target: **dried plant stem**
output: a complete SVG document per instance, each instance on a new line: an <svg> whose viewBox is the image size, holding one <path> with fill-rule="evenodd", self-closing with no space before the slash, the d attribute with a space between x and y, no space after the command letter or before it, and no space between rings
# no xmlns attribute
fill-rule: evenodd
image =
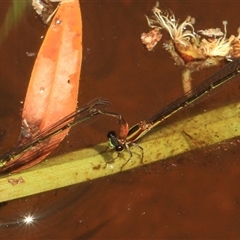
<svg viewBox="0 0 240 240"><path fill-rule="evenodd" d="M191 75L192 71L186 68L182 71L182 81L184 93L190 92L192 89L192 79Z"/></svg>

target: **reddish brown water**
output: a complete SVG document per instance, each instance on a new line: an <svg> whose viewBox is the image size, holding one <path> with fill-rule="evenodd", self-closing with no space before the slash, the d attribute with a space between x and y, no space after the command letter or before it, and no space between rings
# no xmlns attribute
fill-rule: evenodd
<svg viewBox="0 0 240 240"><path fill-rule="evenodd" d="M240 154L238 139L209 148L196 151L134 170L89 182L9 202L0 206L0 235L2 239L236 239L240 238L240 192L239 188L240 178ZM98 96L109 98L113 104L111 110L119 112L132 124L149 117L180 95L182 91L179 68L175 67L171 58L159 44L153 52L147 52L143 47L140 40L140 34L149 30L144 14L149 14L156 1L93 1L81 1L83 20L83 45L84 49L79 106ZM0 69L0 117L0 142L5 135L2 151L12 146L16 141L20 127L20 111L35 58L26 56L26 52L37 52L46 29L37 19L29 3L25 14L0 47L1 64ZM162 5L170 9L182 20L191 15L196 18L196 28L222 27L222 20L229 20L228 32L234 34L240 25L239 14L239 3L226 1L188 1L181 2L165 1ZM116 121L102 117L90 125L77 127L55 154L74 150L104 141L109 128L117 128ZM215 95L195 107L187 109L168 120L168 123L232 102L239 100L239 80L235 80ZM37 218L32 226L17 224L24 216L32 213ZM195 75L196 81L200 81L217 69L207 69ZM3 17L11 4L4 1L0 10Z"/></svg>

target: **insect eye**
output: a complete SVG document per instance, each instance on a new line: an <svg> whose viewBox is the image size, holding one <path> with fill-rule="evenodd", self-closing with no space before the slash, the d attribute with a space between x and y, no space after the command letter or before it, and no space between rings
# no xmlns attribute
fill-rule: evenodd
<svg viewBox="0 0 240 240"><path fill-rule="evenodd" d="M116 132L112 131L110 131L107 135L108 140L109 139L116 138L117 136Z"/></svg>
<svg viewBox="0 0 240 240"><path fill-rule="evenodd" d="M119 146L115 146L115 150L118 152L122 152L124 149L125 148L121 145L117 145Z"/></svg>

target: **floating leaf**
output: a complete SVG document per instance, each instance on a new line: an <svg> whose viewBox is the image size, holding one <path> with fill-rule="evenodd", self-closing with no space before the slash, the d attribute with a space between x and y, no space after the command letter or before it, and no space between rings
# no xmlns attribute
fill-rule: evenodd
<svg viewBox="0 0 240 240"><path fill-rule="evenodd" d="M31 76L23 109L22 116L25 125L20 137L20 144L30 141L34 134L40 133L58 121L76 110L77 104L80 74L82 58L82 23L79 2L76 0L61 3L50 25L35 62ZM15 172L32 166L43 160L51 151L55 149L66 135L69 129L67 129L56 135L47 141L38 146L32 148L25 153L22 159L26 159L28 155L33 157L26 165L20 166L16 164ZM21 155L13 160L14 161L21 161ZM11 161L1 168L7 168Z"/></svg>

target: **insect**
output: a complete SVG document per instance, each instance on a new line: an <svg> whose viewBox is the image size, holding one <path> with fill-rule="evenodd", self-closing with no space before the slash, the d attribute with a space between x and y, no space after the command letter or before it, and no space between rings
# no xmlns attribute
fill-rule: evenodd
<svg viewBox="0 0 240 240"><path fill-rule="evenodd" d="M28 168L34 165L43 160L42 156L46 156L60 143L58 139L52 141L52 137L53 137L78 124L86 121L93 118L98 115L102 113L106 106L111 103L107 100L102 98L98 98L91 101L87 104L80 108L75 111L42 131L34 132L28 132L27 136L23 136L20 143L1 156L0 157L0 174L3 173L16 172L20 170Z"/></svg>
<svg viewBox="0 0 240 240"><path fill-rule="evenodd" d="M142 150L142 156L141 161L143 164L143 148L136 143L137 141L145 135L152 129L171 116L175 113L188 106L194 103L199 99L208 94L214 90L221 85L227 82L235 77L240 74L240 58L234 60L228 64L223 68L196 86L190 91L186 93L165 107L152 117L150 119L141 121L130 128L125 120L118 114L110 113L108 114L117 118L120 126L119 135L117 135L114 131L110 131L107 136L109 140L109 147L114 148L116 152L121 153L125 148L129 153L130 155L127 161L122 165L121 170L130 160L132 156L130 146L136 146Z"/></svg>

